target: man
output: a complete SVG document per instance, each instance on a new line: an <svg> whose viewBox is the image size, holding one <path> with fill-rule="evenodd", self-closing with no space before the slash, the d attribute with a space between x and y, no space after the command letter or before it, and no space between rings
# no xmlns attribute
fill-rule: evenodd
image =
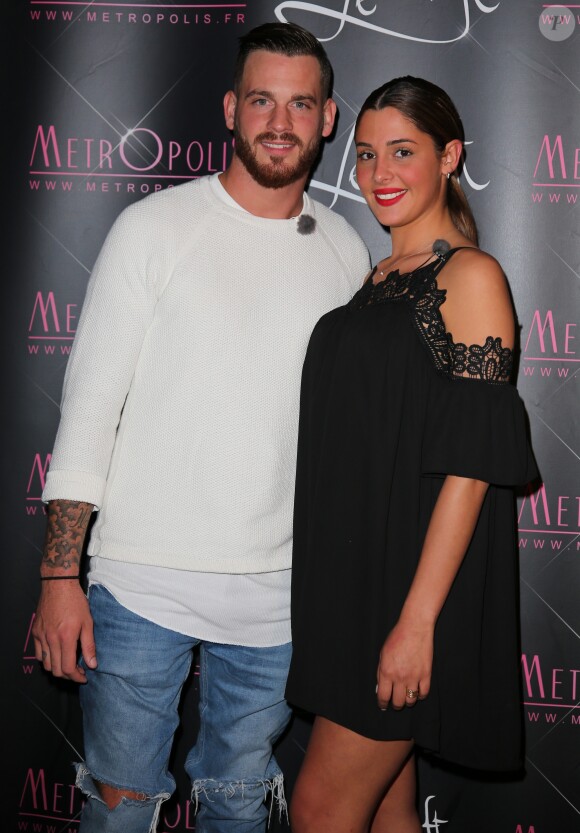
<svg viewBox="0 0 580 833"><path fill-rule="evenodd" d="M143 199L123 211L107 237L92 274L65 380L61 420L43 498L49 503L41 592L34 630L37 656L52 674L81 683L86 762L77 766L77 784L88 796L81 822L81 833L146 833L155 829L160 806L176 786L167 766L178 718L177 703L197 645L200 649L200 730L186 763L198 807L197 833L262 832L269 814L264 800L269 791L284 809L283 777L271 749L290 719L284 689L291 649L289 614L292 512L300 374L309 334L319 316L350 299L368 268L368 254L359 237L343 219L303 193L322 139L332 132L336 107L330 96L332 69L316 38L296 25L275 23L258 27L241 39L233 90L224 97L225 122L235 135L235 154L227 171ZM99 510L90 537L89 602L78 581L81 552L92 511Z"/></svg>

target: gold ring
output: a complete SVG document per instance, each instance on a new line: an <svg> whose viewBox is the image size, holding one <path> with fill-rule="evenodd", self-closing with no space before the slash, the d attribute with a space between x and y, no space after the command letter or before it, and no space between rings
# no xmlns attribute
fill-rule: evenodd
<svg viewBox="0 0 580 833"><path fill-rule="evenodd" d="M406 690L406 697L410 699L415 699L418 697L419 693L419 689L416 690L408 688Z"/></svg>

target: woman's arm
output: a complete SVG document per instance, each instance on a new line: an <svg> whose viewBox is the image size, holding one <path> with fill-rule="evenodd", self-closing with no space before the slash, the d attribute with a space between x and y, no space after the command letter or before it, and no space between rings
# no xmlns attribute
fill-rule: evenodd
<svg viewBox="0 0 580 833"><path fill-rule="evenodd" d="M397 623L387 637L380 654L377 676L377 696L379 707L386 708L389 703L397 709L428 696L431 680L435 625L464 557L475 529L488 486L480 480L452 475L447 475L432 513L417 569ZM512 348L514 337L514 316L505 277L498 263L490 256L475 249L467 249L457 253L439 275L438 286L448 292L442 309L446 329L453 334L453 341L468 344L483 344L488 336L500 337L504 347ZM488 384L481 380L471 380L468 384ZM408 689L419 692L418 697L408 695Z"/></svg>
<svg viewBox="0 0 580 833"><path fill-rule="evenodd" d="M412 706L414 700L405 697L407 689L419 690L421 700L428 695L430 686L435 625L473 534L488 485L482 481L447 475L432 514L417 570L398 622L387 638L381 650L378 669L378 704L383 709L390 702L393 707L400 708L407 703Z"/></svg>

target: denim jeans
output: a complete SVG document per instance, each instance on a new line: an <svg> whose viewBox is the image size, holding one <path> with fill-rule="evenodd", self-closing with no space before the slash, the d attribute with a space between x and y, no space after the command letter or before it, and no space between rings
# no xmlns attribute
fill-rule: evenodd
<svg viewBox="0 0 580 833"><path fill-rule="evenodd" d="M88 594L94 622L98 664L97 670L86 669L88 682L80 688L86 761L77 766L77 784L89 797L83 810L79 833L154 833L162 802L172 794L176 783L167 767L174 735L179 723L178 708L181 690L191 668L193 648L200 645L200 727L194 746L187 756L185 768L192 781L192 796L198 807L196 833L263 833L268 820L267 793L283 813L285 806L282 774L271 748L288 723L291 712L283 696L291 652L291 644L267 648L253 648L204 642L161 627L123 608L103 586L93 585ZM94 781L138 793L139 799L124 799L111 811L100 797Z"/></svg>

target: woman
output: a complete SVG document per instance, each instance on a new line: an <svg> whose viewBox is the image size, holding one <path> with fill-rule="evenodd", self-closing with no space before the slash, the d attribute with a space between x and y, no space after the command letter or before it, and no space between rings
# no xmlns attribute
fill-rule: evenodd
<svg viewBox="0 0 580 833"><path fill-rule="evenodd" d="M414 800L414 744L457 764L486 769L516 770L522 761L518 658L517 569L513 486L533 479L537 473L527 441L523 405L509 380L514 342L514 316L506 280L496 259L478 249L476 225L457 178L463 155L463 125L446 92L422 79L407 77L391 81L370 95L357 118L356 134L358 186L378 221L391 231L392 253L378 264L350 304L326 314L315 327L304 364L296 498L292 617L294 652L287 690L290 702L317 715L307 753L294 792L291 814L293 833L363 833L421 833Z"/></svg>

